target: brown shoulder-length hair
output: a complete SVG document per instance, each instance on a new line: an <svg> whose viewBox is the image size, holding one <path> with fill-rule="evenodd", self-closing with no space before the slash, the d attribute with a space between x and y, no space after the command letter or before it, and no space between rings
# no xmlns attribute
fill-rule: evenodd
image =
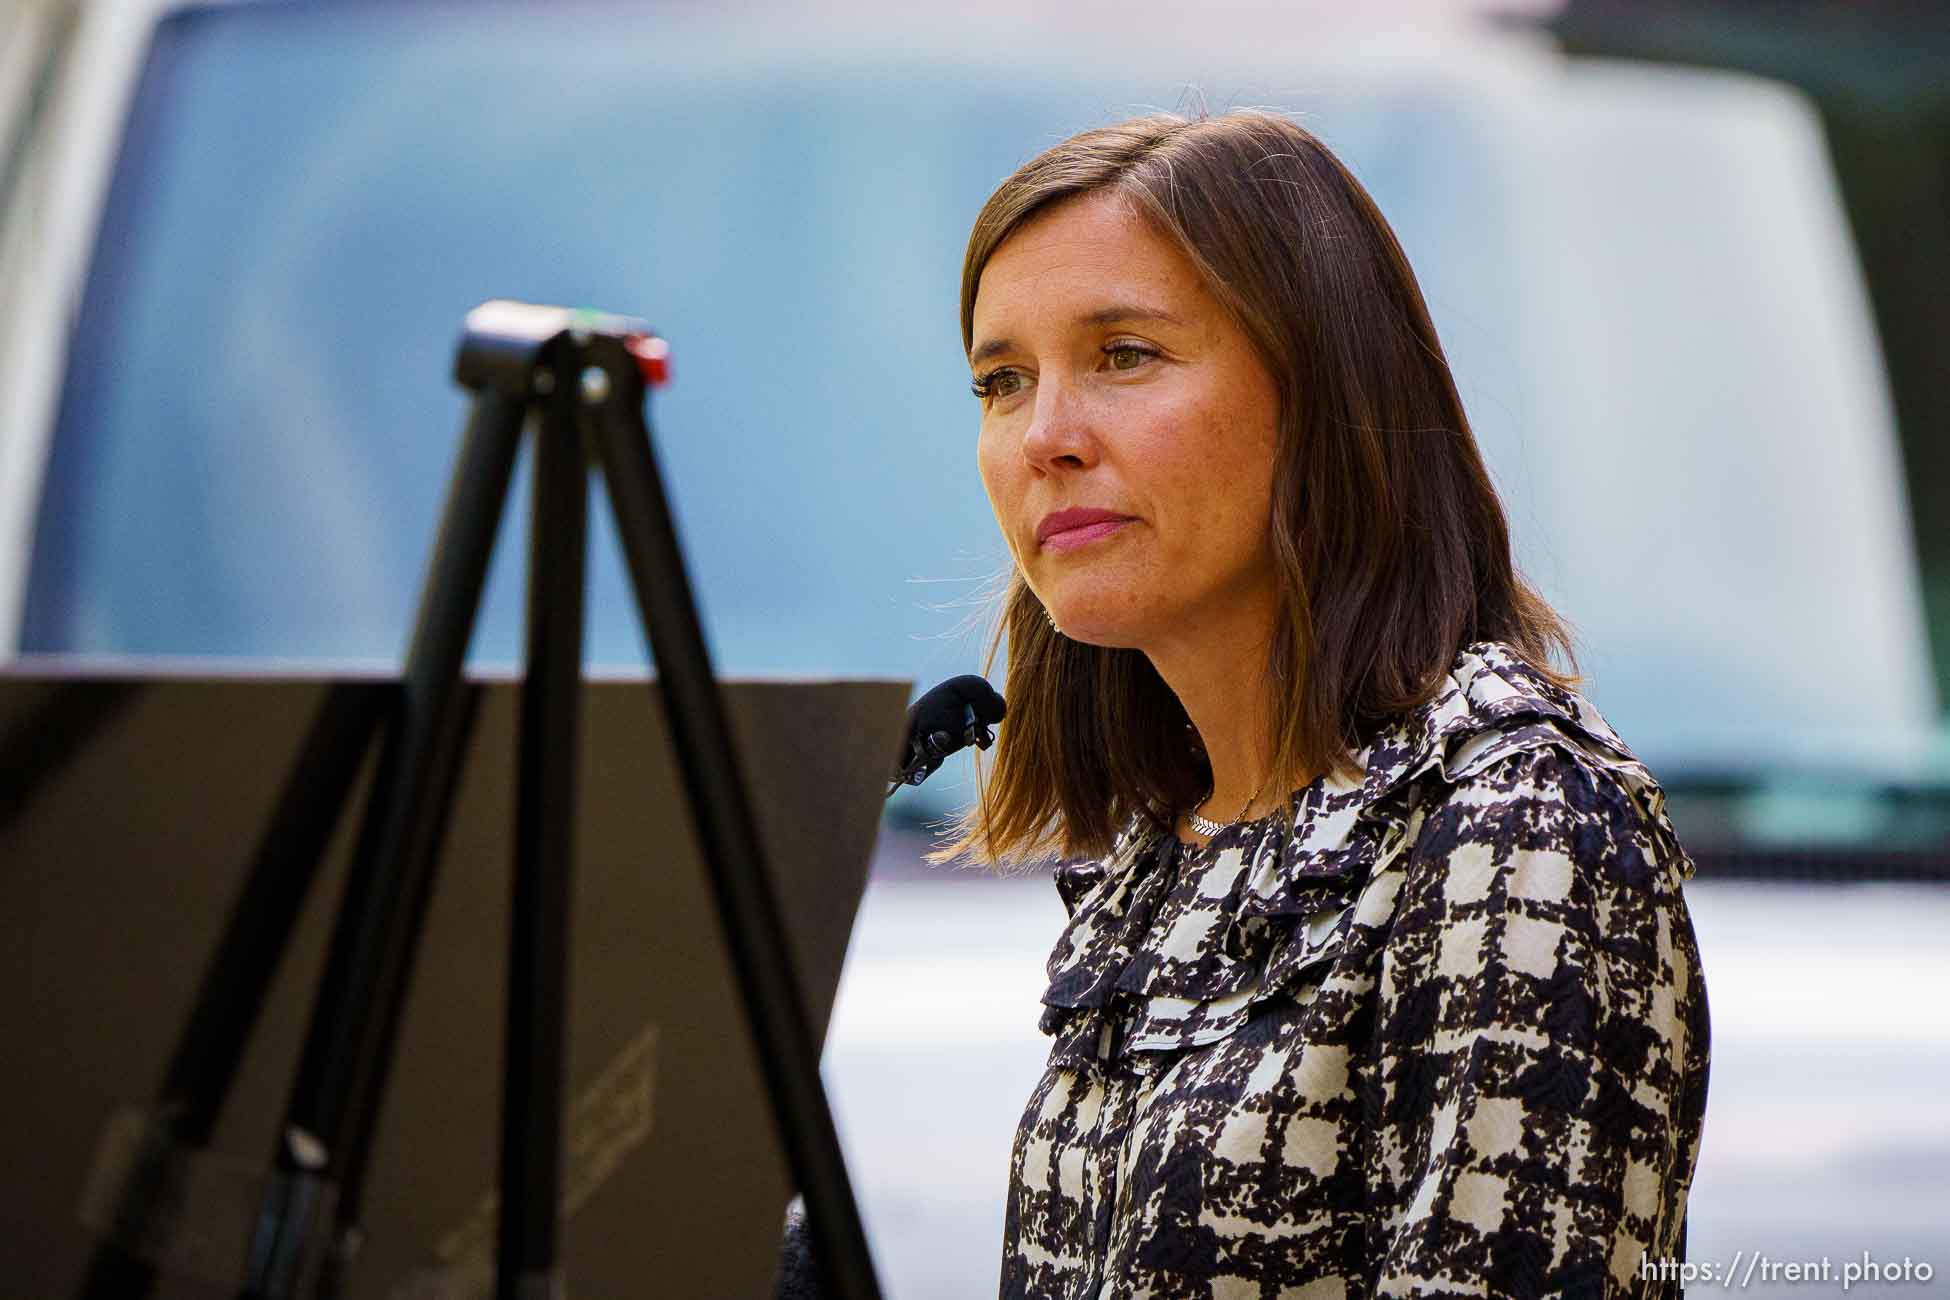
<svg viewBox="0 0 1950 1300"><path fill-rule="evenodd" d="M1105 190L1123 195L1189 256L1212 293L1241 325L1276 381L1281 414L1270 532L1282 599L1266 672L1274 778L1290 790L1321 772L1360 775L1356 752L1386 720L1427 702L1463 646L1483 638L1502 641L1561 686L1579 683L1569 628L1513 566L1507 520L1477 447L1417 281L1393 232L1364 187L1316 137L1287 118L1258 110L1208 116L1151 115L1080 133L1033 158L1002 183L976 217L964 261L960 308L965 351L983 270L996 250L1031 218L1064 200ZM1210 792L1211 771L1180 703L1140 650L1090 646L1060 634L1017 569L1009 579L987 661L1007 638L1007 715L975 801L936 860L1101 855L1133 813L1162 828ZM1562 651L1573 671L1553 669L1551 651Z"/></svg>

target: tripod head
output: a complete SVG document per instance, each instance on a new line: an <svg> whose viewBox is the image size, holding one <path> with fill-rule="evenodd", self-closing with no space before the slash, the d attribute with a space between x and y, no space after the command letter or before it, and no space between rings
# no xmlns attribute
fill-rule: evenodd
<svg viewBox="0 0 1950 1300"><path fill-rule="evenodd" d="M592 310L530 304L506 300L489 300L467 313L455 364L455 379L461 386L477 391L492 389L512 398L529 401L552 396L560 380L559 365L569 347L577 350L604 372L601 380L592 379L586 366L580 377L586 397L600 403L608 392L590 393L590 385L614 382L612 372L633 372L646 387L660 387L670 382L669 345L642 319Z"/></svg>

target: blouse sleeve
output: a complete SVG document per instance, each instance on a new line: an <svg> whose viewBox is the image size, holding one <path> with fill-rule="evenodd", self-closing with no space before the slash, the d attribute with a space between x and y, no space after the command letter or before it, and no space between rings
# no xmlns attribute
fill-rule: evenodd
<svg viewBox="0 0 1950 1300"><path fill-rule="evenodd" d="M1676 1252L1704 1097L1705 1005L1693 936L1678 883L1689 868L1663 817L1649 818L1618 775L1554 747L1516 753L1457 786L1425 820L1410 859L1382 972L1375 1074L1363 1099L1378 1141L1368 1156L1370 1193L1382 1197L1379 1294L1511 1297L1654 1295L1657 1260Z"/></svg>

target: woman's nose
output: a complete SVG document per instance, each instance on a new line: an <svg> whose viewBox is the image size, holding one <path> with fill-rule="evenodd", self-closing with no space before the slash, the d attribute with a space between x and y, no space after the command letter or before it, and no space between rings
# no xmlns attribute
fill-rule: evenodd
<svg viewBox="0 0 1950 1300"><path fill-rule="evenodd" d="M1088 403L1072 388L1061 383L1046 382L1038 384L1031 422L1023 436L1022 453L1026 463L1045 472L1083 468L1096 462L1099 446Z"/></svg>

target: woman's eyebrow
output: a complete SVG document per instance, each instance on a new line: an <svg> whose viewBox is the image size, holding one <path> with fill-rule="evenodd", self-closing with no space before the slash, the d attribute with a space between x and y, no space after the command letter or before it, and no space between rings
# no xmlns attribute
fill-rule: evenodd
<svg viewBox="0 0 1950 1300"><path fill-rule="evenodd" d="M1076 324L1098 326L1144 321L1161 322L1186 327L1189 322L1158 307L1132 303L1118 303L1099 308L1076 318ZM972 367L992 357L1013 350L1017 346L1014 340L1004 338L984 341L970 352L968 360Z"/></svg>
<svg viewBox="0 0 1950 1300"><path fill-rule="evenodd" d="M1013 340L1004 338L988 340L974 348L969 355L969 365L973 367L993 356L1013 350L1016 346Z"/></svg>
<svg viewBox="0 0 1950 1300"><path fill-rule="evenodd" d="M1184 320L1160 308L1141 304L1112 304L1078 318L1078 322L1083 324L1100 325L1138 321L1155 321L1183 326L1187 324Z"/></svg>

